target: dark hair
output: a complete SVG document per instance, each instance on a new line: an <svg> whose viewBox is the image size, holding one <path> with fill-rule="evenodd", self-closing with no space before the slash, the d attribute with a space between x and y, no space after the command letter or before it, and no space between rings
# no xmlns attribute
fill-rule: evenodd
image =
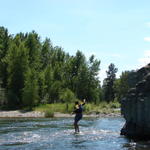
<svg viewBox="0 0 150 150"><path fill-rule="evenodd" d="M75 101L76 106L78 104L80 103L77 101Z"/></svg>

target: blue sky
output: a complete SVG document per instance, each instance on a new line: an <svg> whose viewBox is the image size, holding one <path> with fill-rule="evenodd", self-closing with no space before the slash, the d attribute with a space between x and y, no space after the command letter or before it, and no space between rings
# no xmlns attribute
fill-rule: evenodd
<svg viewBox="0 0 150 150"><path fill-rule="evenodd" d="M114 63L119 70L117 76L119 76L122 71L136 69L148 63L150 56L150 0L81 0L14 0L0 0L0 26L4 26L8 29L10 33L15 34L19 32L29 32L35 30L41 37L43 40L46 36L50 38L54 46L57 45L63 47L65 51L73 55L75 54L77 50L81 50L88 58L93 53L97 59L101 60L101 64L100 79L102 80L106 77L105 73L110 63Z"/></svg>

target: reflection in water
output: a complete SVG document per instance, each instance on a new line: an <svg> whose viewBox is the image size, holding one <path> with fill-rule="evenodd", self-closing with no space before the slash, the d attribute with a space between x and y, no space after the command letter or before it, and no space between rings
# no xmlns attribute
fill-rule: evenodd
<svg viewBox="0 0 150 150"><path fill-rule="evenodd" d="M119 134L120 130L124 123L124 120L121 118L110 118L88 119L83 119L80 123L81 128L81 133L77 134L74 134L74 130L72 125L73 123L73 118L55 119L39 118L41 119L0 119L0 150L7 150L11 149L12 150L29 149L33 150L38 149L63 150L61 149L70 150L79 150L77 149L86 150L116 150L150 150L150 142L138 142L130 141L125 138Z"/></svg>

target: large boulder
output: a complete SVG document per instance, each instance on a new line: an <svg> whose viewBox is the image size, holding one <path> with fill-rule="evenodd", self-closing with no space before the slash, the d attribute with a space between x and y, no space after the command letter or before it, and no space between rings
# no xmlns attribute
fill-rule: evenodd
<svg viewBox="0 0 150 150"><path fill-rule="evenodd" d="M126 96L126 97L121 100L121 112L124 117L126 121L125 125L124 126L121 131L121 134L131 138L138 139L150 139L150 64L148 64L148 65L138 70L137 73L136 79L137 83L135 87L129 90Z"/></svg>

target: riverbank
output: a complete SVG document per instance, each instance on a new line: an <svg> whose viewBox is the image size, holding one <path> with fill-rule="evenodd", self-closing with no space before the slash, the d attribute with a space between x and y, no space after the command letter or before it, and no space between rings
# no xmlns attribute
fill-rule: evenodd
<svg viewBox="0 0 150 150"><path fill-rule="evenodd" d="M36 111L25 111L19 110L15 110L13 111L0 111L0 118L45 118L45 114L44 112ZM118 113L112 113L106 114L102 113L98 114L94 113L88 114L83 114L84 117L119 117L120 115L120 113L116 112ZM63 113L55 112L53 116L53 117L60 118L74 117L74 115L68 114Z"/></svg>
<svg viewBox="0 0 150 150"><path fill-rule="evenodd" d="M55 117L59 118L64 117L74 117L74 115L71 115L72 111L73 109L74 111L74 103L68 105L64 103L56 103L52 104L42 104L33 108L32 111L26 111L29 109L25 108L22 110L16 110L10 111L4 110L0 110L0 118L14 117L17 118L21 117L28 118L28 117L33 118L38 118L51 117ZM87 103L84 107L84 117L109 117L120 116L120 105L118 102L114 101L115 102L105 103L107 102L102 102L97 105L89 103Z"/></svg>

